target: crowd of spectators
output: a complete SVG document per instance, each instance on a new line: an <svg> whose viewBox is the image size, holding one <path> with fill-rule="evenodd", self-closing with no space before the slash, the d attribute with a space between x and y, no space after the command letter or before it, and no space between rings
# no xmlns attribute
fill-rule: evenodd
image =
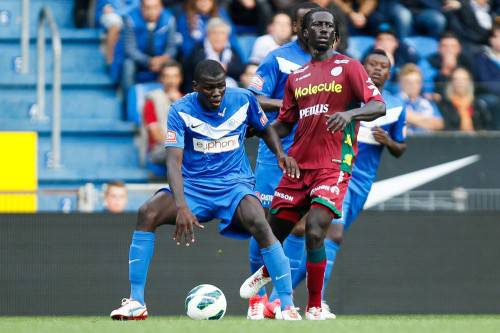
<svg viewBox="0 0 500 333"><path fill-rule="evenodd" d="M310 0L318 5L334 10L338 16L340 41L336 46L338 52L349 54L349 36L374 36L373 48L385 49L393 64L391 79L386 88L403 98L407 112L409 133L425 133L442 130L474 131L500 128L500 0ZM124 96L133 84L158 80L164 85L164 89L149 96L142 113L150 136L150 151L154 151L153 137L158 143L162 136L157 128L172 102L190 91L194 65L205 58L221 62L228 74L227 86L247 87L258 65L269 52L292 40L292 25L289 10L299 0L185 0L97 0L95 22L106 32L105 53L107 64L119 74L114 76L121 85ZM406 38L415 35L424 36L435 39L439 45L436 53L420 52L418 45L408 44ZM237 36L250 35L257 36L249 57L245 57ZM164 104L160 111L159 100Z"/></svg>

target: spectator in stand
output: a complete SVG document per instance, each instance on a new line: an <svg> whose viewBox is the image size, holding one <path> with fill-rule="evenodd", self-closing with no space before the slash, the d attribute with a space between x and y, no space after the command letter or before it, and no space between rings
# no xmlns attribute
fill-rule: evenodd
<svg viewBox="0 0 500 333"><path fill-rule="evenodd" d="M238 34L251 33L259 35L264 35L271 20L273 13L272 7L267 0L232 0L228 6L228 9L230 16Z"/></svg>
<svg viewBox="0 0 500 333"><path fill-rule="evenodd" d="M377 7L378 0L331 0L325 2L331 2L337 6L341 10L337 10L336 13L347 18L343 20L350 22L351 30L360 34L369 34L369 28L376 28L376 23L372 20L371 16Z"/></svg>
<svg viewBox="0 0 500 333"><path fill-rule="evenodd" d="M386 85L386 89L393 93L397 92L398 73L403 66L408 63L412 63L416 64L419 62L420 58L416 50L411 47L403 41L400 40L393 29L387 26L383 25L377 33L374 46L364 54L370 54L373 49L381 49L385 51L390 60L392 65L391 72L391 79Z"/></svg>
<svg viewBox="0 0 500 333"><path fill-rule="evenodd" d="M227 74L226 83L228 87L236 87L238 79L243 72L245 67L235 47L231 45L229 38L231 33L231 26L220 18L216 17L209 20L207 24L207 35L203 42L196 45L184 65L185 80L184 81L184 91L192 91L191 85L194 73L194 69L199 62L206 59L218 61L224 68Z"/></svg>
<svg viewBox="0 0 500 333"><path fill-rule="evenodd" d="M251 63L247 65L246 65L245 69L243 73L240 77L240 86L243 88L248 88L250 84L255 76L257 71L258 65Z"/></svg>
<svg viewBox="0 0 500 333"><path fill-rule="evenodd" d="M485 101L494 119L496 129L500 131L500 22L493 26L489 39L490 47L486 46L483 49L475 58L475 64L474 68L478 91L478 98Z"/></svg>
<svg viewBox="0 0 500 333"><path fill-rule="evenodd" d="M259 65L268 53L290 41L292 36L292 24L290 16L284 13L275 14L271 23L268 28L268 34L262 36L256 39L248 62Z"/></svg>
<svg viewBox="0 0 500 333"><path fill-rule="evenodd" d="M428 133L434 131L440 130L444 128L444 123L441 115L435 104L422 96L423 78L422 74L418 66L414 64L407 64L401 69L399 78L400 88L400 96L403 100L406 111L406 116L409 133Z"/></svg>
<svg viewBox="0 0 500 333"><path fill-rule="evenodd" d="M97 25L105 29L106 33L106 45L105 49L106 55L106 64L111 65L113 61L114 57L115 46L119 39L122 28L124 23L122 17L126 13L140 5L140 0L97 0L96 5L96 21Z"/></svg>
<svg viewBox="0 0 500 333"><path fill-rule="evenodd" d="M188 58L195 45L204 41L206 34L206 29L208 22L211 18L218 17L222 18L231 26L231 30L233 30L232 23L228 14L225 9L219 8L216 0L187 0L185 3L184 9L178 17L177 28L182 37L181 52L181 56L184 58Z"/></svg>
<svg viewBox="0 0 500 333"><path fill-rule="evenodd" d="M491 129L492 125L491 117L484 102L474 98L474 84L471 76L466 68L458 67L452 71L449 82L446 86L445 95L439 106L445 122L445 129L450 130L458 130L466 132L471 132L479 130Z"/></svg>
<svg viewBox="0 0 500 333"><path fill-rule="evenodd" d="M443 12L443 5L449 0L381 0L377 11L375 15L379 21L384 21L389 23L395 27L398 37L402 39L413 34L423 34L438 38L446 27L446 18Z"/></svg>
<svg viewBox="0 0 500 333"><path fill-rule="evenodd" d="M494 22L494 16L500 14L494 12L493 7L489 0L464 0L460 1L449 1L454 4L448 14L449 27L453 31L463 44L474 47L487 44L489 35Z"/></svg>
<svg viewBox="0 0 500 333"><path fill-rule="evenodd" d="M164 88L151 91L147 94L144 106L143 115L143 123L147 131L148 143L148 157L154 164L165 165L166 157L166 151L164 144L166 137L166 123L169 109L171 104L183 96L180 90L182 82L182 69L180 64L173 60L169 60L162 67L159 78L160 84L161 82Z"/></svg>
<svg viewBox="0 0 500 333"><path fill-rule="evenodd" d="M431 55L421 64L424 69L424 79L431 82L427 91L431 90L435 92L433 99L439 102L441 96L443 95L445 87L453 70L458 67L464 67L470 71L472 66L469 56L462 52L462 47L457 37L452 32L445 32L440 39L438 52Z"/></svg>
<svg viewBox="0 0 500 333"><path fill-rule="evenodd" d="M125 18L124 35L124 39L126 58L124 62L122 82L122 86L125 96L130 86L136 82L141 82L154 81L163 64L176 57L175 32L175 19L169 11L164 9L160 0L141 0L141 6L132 10Z"/></svg>
<svg viewBox="0 0 500 333"><path fill-rule="evenodd" d="M128 199L128 194L127 189L124 182L120 181L112 181L106 184L104 194L104 201L103 203L105 211L111 213L120 213L124 212L127 205Z"/></svg>
<svg viewBox="0 0 500 333"><path fill-rule="evenodd" d="M336 13L336 15L338 22L338 29L339 39L337 43L335 44L334 48L339 52L345 55L348 47L348 40L349 34L348 30L349 22L348 14L341 9L341 7L337 6L334 1L330 0L311 0L312 3L314 3L323 8L326 8Z"/></svg>

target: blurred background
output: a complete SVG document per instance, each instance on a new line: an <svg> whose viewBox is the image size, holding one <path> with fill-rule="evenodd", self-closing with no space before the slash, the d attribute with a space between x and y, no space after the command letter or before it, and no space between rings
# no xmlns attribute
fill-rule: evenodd
<svg viewBox="0 0 500 333"><path fill-rule="evenodd" d="M204 0L174 1L146 0L1 0L0 5L0 144L3 149L0 189L0 211L53 211L66 212L133 211L165 181L164 152L162 146L165 120L170 104L189 92L195 63L205 58L218 59L228 71L228 86L248 86L258 65L269 52L293 39L290 8L299 1L287 0L274 1L242 0L226 1ZM476 155L475 166L453 175L451 171L439 182L427 182L388 197L384 203L367 208L378 209L479 209L479 202L489 202L487 209L499 209L500 192L494 171L498 163L488 160L497 157L495 146L499 144L497 132L500 128L500 8L498 0L423 0L419 1L367 0L316 0L316 4L335 10L339 18L341 39L336 49L362 61L366 52L375 47L385 49L393 63L392 77L386 88L403 99L407 110L409 145L408 154L399 161L385 161L380 170L380 179ZM249 141L247 149L251 159L255 158L255 141Z"/></svg>

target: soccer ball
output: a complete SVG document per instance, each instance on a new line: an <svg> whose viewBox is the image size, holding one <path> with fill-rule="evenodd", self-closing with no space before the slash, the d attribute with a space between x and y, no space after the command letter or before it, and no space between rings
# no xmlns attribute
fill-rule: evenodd
<svg viewBox="0 0 500 333"><path fill-rule="evenodd" d="M188 294L185 301L185 309L188 316L193 319L198 320L218 320L222 318L226 311L227 304L225 296L220 289L212 285L206 284L202 284L192 289Z"/></svg>

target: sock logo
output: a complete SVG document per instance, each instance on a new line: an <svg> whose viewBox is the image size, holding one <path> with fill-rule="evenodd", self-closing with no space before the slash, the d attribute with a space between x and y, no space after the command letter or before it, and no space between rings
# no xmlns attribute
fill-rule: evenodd
<svg viewBox="0 0 500 333"><path fill-rule="evenodd" d="M279 280L287 276L288 275L289 275L287 272L286 274L279 276L278 276L274 279Z"/></svg>

